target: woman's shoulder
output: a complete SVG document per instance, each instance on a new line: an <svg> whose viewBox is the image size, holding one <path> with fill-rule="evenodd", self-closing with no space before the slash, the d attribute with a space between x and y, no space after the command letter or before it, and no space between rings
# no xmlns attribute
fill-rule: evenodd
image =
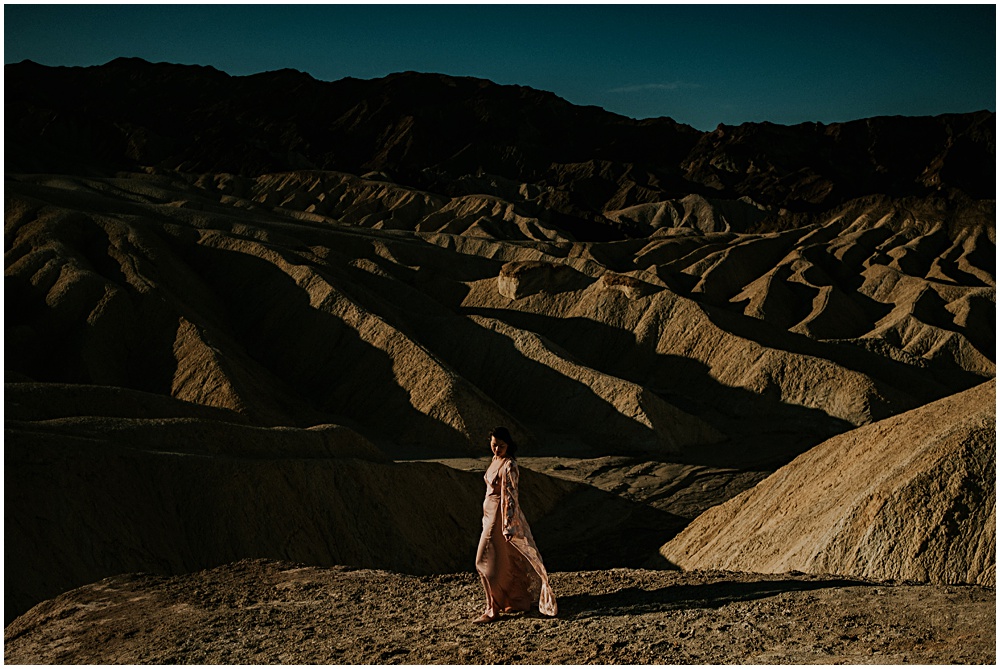
<svg viewBox="0 0 1000 669"><path fill-rule="evenodd" d="M505 458L503 463L500 468L502 472L507 473L513 472L517 473L517 462L515 458Z"/></svg>

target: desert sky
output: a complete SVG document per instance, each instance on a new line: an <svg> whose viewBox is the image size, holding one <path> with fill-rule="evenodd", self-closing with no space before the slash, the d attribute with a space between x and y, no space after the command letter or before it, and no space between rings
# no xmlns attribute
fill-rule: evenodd
<svg viewBox="0 0 1000 669"><path fill-rule="evenodd" d="M348 77L367 79L410 70L480 78L552 91L576 105L595 105L632 118L668 116L702 130L755 120L787 124L816 121L827 123L883 115L933 115L995 109L995 5L566 5L224 5L5 5L5 64L29 59L45 65L98 65L123 55L158 62L210 65L235 76L292 67L326 82Z"/></svg>

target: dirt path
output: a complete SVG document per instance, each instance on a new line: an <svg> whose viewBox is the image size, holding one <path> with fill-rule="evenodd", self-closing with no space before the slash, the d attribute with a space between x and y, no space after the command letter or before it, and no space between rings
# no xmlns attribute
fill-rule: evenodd
<svg viewBox="0 0 1000 669"><path fill-rule="evenodd" d="M376 664L493 663L952 663L993 664L995 660L995 590L991 588L869 584L832 577L701 572L688 573L623 569L552 574L561 614L555 619L517 613L485 627L471 624L481 605L480 585L472 573L420 577L340 567L318 568L278 562L246 560L219 568L179 577L132 575L109 578L39 605L5 629L6 663L372 663Z"/></svg>

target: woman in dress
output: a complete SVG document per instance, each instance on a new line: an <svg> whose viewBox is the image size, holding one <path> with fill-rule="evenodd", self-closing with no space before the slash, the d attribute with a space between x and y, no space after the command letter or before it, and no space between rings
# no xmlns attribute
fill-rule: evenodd
<svg viewBox="0 0 1000 669"><path fill-rule="evenodd" d="M484 587L486 598L485 612L473 622L482 623L495 621L501 612L528 611L536 602L541 614L555 616L557 612L556 600L549 584L547 574L526 519L518 504L518 485L519 473L515 455L517 447L506 427L497 427L491 433L490 447L495 456L485 474L486 488L482 531L477 552L476 567Z"/></svg>

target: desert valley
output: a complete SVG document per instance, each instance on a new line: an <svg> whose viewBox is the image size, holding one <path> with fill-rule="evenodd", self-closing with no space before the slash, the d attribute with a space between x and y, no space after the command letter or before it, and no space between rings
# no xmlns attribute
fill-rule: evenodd
<svg viewBox="0 0 1000 669"><path fill-rule="evenodd" d="M119 59L99 67L51 68L28 62L5 66L5 661L12 663L497 663L836 663L996 663L995 114L991 112L786 126L754 122L703 132L665 118L634 120L528 88L412 72L371 80L320 81L291 69L237 78L211 68ZM521 444L522 501L561 604L559 618L517 615L484 628L470 625L483 597L474 569L490 428L507 425Z"/></svg>

